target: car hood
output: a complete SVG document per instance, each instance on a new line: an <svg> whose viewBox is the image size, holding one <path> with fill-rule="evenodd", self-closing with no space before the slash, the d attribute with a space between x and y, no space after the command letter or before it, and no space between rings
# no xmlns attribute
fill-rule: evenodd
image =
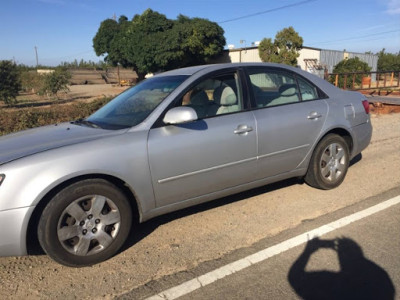
<svg viewBox="0 0 400 300"><path fill-rule="evenodd" d="M72 123L62 123L58 124L31 129L0 137L0 165L20 158L41 152L65 146L79 143L101 138L106 136L118 134L120 131L107 130L89 127L82 125L76 125Z"/></svg>

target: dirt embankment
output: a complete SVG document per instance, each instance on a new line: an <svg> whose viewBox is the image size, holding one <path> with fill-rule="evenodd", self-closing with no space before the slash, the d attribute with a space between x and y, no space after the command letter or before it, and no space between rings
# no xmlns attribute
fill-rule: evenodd
<svg viewBox="0 0 400 300"><path fill-rule="evenodd" d="M17 98L17 103L11 106L7 106L2 102L0 102L0 108L6 111L19 109L29 107L29 108L42 107L53 105L57 105L80 102L89 102L104 97L114 97L130 87L128 86L121 86L109 84L89 84L87 85L71 85L68 92L59 92L57 96L58 97L42 95L38 95L33 93L21 93Z"/></svg>

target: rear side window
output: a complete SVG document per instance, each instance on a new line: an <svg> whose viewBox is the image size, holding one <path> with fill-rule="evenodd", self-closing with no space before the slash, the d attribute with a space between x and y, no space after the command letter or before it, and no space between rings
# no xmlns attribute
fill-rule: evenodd
<svg viewBox="0 0 400 300"><path fill-rule="evenodd" d="M251 70L249 75L251 84L257 107L266 107L299 102L300 98L297 84L294 75L286 72L271 70Z"/></svg>
<svg viewBox="0 0 400 300"><path fill-rule="evenodd" d="M303 101L311 100L315 100L320 98L316 87L310 83L299 77L298 78L298 82L301 95Z"/></svg>

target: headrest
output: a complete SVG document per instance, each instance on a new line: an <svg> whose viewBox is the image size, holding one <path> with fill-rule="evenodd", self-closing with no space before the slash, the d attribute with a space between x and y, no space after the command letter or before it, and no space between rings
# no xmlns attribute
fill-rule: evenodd
<svg viewBox="0 0 400 300"><path fill-rule="evenodd" d="M209 102L209 100L207 95L204 91L200 91L193 95L191 97L190 102L192 105L199 106L207 105Z"/></svg>
<svg viewBox="0 0 400 300"><path fill-rule="evenodd" d="M223 89L220 99L220 105L227 106L233 105L237 104L237 99L236 95L234 91L231 87L228 86Z"/></svg>
<svg viewBox="0 0 400 300"><path fill-rule="evenodd" d="M281 95L282 96L292 96L296 94L296 91L297 89L295 84L284 84L279 88L279 92Z"/></svg>
<svg viewBox="0 0 400 300"><path fill-rule="evenodd" d="M214 90L213 95L214 103L218 105L220 105L220 103L222 92L225 87L226 86L220 86L218 87Z"/></svg>
<svg viewBox="0 0 400 300"><path fill-rule="evenodd" d="M279 88L279 92L281 96L292 96L296 94L297 88L295 84L284 84Z"/></svg>

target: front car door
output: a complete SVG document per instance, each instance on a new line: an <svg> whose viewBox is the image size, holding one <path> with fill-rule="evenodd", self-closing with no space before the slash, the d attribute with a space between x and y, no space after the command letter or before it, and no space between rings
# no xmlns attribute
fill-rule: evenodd
<svg viewBox="0 0 400 300"><path fill-rule="evenodd" d="M185 105L192 107L197 113L199 119L193 122L177 125L169 125L163 124L150 130L148 140L148 148L150 167L157 207L197 198L253 181L257 175L257 135L255 118L251 111L245 111L247 100L242 91L239 72L234 71L204 78L197 82L178 99L176 106Z"/></svg>

